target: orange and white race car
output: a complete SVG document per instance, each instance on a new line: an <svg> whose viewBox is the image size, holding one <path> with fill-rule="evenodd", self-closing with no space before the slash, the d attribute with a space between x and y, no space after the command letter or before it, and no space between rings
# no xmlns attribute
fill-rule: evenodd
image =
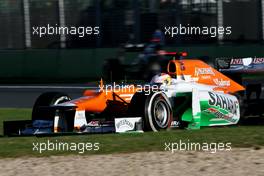
<svg viewBox="0 0 264 176"><path fill-rule="evenodd" d="M86 90L82 97L73 100L65 93L52 92L44 93L37 99L33 108L32 117L32 124L26 128L20 128L19 133L24 134L58 133L67 132L93 133L108 132L148 131L157 131L166 129L176 126L182 128L195 129L199 129L204 126L230 125L237 124L240 118L239 99L234 95L238 92L244 90L242 86L235 82L202 61L193 59L184 59L176 60L174 59L168 62L167 73L155 75L150 83L138 85L133 84L127 85L119 85L115 83L104 85L102 80L97 90ZM18 131L10 130L6 127L6 133L13 133Z"/></svg>

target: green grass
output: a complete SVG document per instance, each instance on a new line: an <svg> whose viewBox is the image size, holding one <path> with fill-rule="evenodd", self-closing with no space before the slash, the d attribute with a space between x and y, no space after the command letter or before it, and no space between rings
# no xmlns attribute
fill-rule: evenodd
<svg viewBox="0 0 264 176"><path fill-rule="evenodd" d="M163 151L166 143L178 142L180 141L201 143L205 142L210 143L224 142L225 143L232 143L232 148L237 147L254 147L258 148L264 146L264 133L263 126L234 126L232 127L210 128L206 128L199 130L177 130L165 131L157 133L150 132L142 133L118 134L76 135L68 136L46 137L4 137L0 138L0 157L9 157L34 156L38 157L56 155L61 155L76 154L80 155L99 154L124 153L150 151ZM33 143L42 142L47 143L48 140L55 143L63 142L72 143L99 143L100 149L97 151L85 151L84 154L79 154L75 151L46 151L40 154L38 151L33 151ZM30 109L24 109L14 110L10 109L1 109L0 112L1 121L12 115L12 119L27 119L30 115Z"/></svg>

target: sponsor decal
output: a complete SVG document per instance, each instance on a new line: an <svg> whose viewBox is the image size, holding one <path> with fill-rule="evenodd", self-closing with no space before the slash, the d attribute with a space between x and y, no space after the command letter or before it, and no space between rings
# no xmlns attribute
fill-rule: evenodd
<svg viewBox="0 0 264 176"><path fill-rule="evenodd" d="M221 87L230 86L230 80L223 80L222 78L220 79L217 78L213 79L214 83L218 86Z"/></svg>
<svg viewBox="0 0 264 176"><path fill-rule="evenodd" d="M203 111L210 114L212 114L217 118L226 120L230 122L235 123L236 121L236 119L233 119L234 115L230 113L226 114L223 113L214 108L209 108Z"/></svg>
<svg viewBox="0 0 264 176"><path fill-rule="evenodd" d="M233 114L237 115L238 112L237 111L238 102L237 101L233 101L233 100L225 96L213 93L214 92L208 92L210 98L208 102L210 106L213 106L218 107L222 109L226 110Z"/></svg>
<svg viewBox="0 0 264 176"><path fill-rule="evenodd" d="M231 61L231 65L242 65L243 64L242 59L232 59Z"/></svg>
<svg viewBox="0 0 264 176"><path fill-rule="evenodd" d="M195 76L204 75L215 75L215 74L211 68L195 68Z"/></svg>
<svg viewBox="0 0 264 176"><path fill-rule="evenodd" d="M142 118L140 117L127 117L129 118L123 117L125 118L115 118L115 129L117 133L128 132L134 131L135 132L143 132L142 129Z"/></svg>
<svg viewBox="0 0 264 176"><path fill-rule="evenodd" d="M254 58L253 61L254 64L260 64L264 63L264 58Z"/></svg>
<svg viewBox="0 0 264 176"><path fill-rule="evenodd" d="M208 80L206 79L211 79L211 76L209 75L204 75L200 77L202 78L200 79L203 79Z"/></svg>
<svg viewBox="0 0 264 176"><path fill-rule="evenodd" d="M171 127L174 128L175 127L179 127L180 122L178 121L172 121L171 123Z"/></svg>
<svg viewBox="0 0 264 176"><path fill-rule="evenodd" d="M34 120L32 126L35 128L49 128L53 127L53 121L41 120Z"/></svg>
<svg viewBox="0 0 264 176"><path fill-rule="evenodd" d="M183 80L182 79L186 81L193 82L198 82L199 81L199 77L192 77L192 75L179 75L178 74L177 79Z"/></svg>
<svg viewBox="0 0 264 176"><path fill-rule="evenodd" d="M231 65L245 65L243 63L243 59L248 59L246 58L238 58L236 59L232 59L231 61ZM264 62L264 58L250 58L252 59L250 63L250 64L254 63L252 64L263 64Z"/></svg>
<svg viewBox="0 0 264 176"><path fill-rule="evenodd" d="M134 127L134 126L131 122L126 119L123 119L117 123L116 126L118 128L120 128L122 125L122 127L126 126L133 129Z"/></svg>
<svg viewBox="0 0 264 176"><path fill-rule="evenodd" d="M91 121L86 125L89 126L100 126L99 121L97 120L93 120Z"/></svg>

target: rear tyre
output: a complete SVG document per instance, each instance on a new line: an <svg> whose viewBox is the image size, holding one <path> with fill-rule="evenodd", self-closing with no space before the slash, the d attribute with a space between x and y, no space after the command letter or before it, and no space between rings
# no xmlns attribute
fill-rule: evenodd
<svg viewBox="0 0 264 176"><path fill-rule="evenodd" d="M67 94L58 92L48 92L40 95L37 99L33 107L32 114L32 120L54 120L55 112L57 111L49 109L42 108L47 106L56 105L65 102L70 101L71 99Z"/></svg>

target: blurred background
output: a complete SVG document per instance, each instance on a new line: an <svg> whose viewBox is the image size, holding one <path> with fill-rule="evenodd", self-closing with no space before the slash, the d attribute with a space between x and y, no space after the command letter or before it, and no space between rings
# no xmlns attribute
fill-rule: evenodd
<svg viewBox="0 0 264 176"><path fill-rule="evenodd" d="M264 56L263 42L264 38L264 0L0 0L0 82L43 82L96 80L103 75L105 59L123 56L126 63L132 62L140 52L126 52L120 49L125 43L148 43L157 29L162 29L166 26L177 26L181 24L189 24L193 26L232 26L232 34L228 36L220 35L214 38L204 35L197 35L179 36L172 38L166 36L163 48L170 51L187 51L190 57L207 57L212 60L218 57L259 57ZM46 26L46 24L68 26L100 26L100 36L87 36L82 38L72 35L57 35L40 37L32 34L32 26Z"/></svg>

